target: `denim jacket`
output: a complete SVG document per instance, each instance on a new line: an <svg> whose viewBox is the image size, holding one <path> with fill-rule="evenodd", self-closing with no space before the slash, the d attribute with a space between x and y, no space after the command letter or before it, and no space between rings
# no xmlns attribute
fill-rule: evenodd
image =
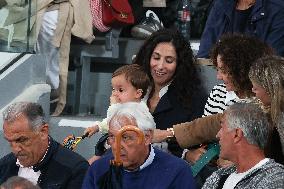
<svg viewBox="0 0 284 189"><path fill-rule="evenodd" d="M257 0L250 14L246 25L245 32L246 34L254 36L262 40L274 48L277 54L284 57L284 0ZM197 56L201 58L208 58L210 50L214 44L218 41L221 35L225 33L233 33L233 15L236 6L237 0L215 0L209 15L207 21L205 28L202 35L198 54Z"/></svg>

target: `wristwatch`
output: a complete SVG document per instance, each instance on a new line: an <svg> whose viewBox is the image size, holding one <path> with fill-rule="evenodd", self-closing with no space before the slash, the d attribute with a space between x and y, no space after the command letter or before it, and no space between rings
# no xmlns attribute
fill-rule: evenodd
<svg viewBox="0 0 284 189"><path fill-rule="evenodd" d="M174 129L172 128L166 128L168 129L166 130L171 132L171 135L168 135L167 138L171 138L175 137Z"/></svg>

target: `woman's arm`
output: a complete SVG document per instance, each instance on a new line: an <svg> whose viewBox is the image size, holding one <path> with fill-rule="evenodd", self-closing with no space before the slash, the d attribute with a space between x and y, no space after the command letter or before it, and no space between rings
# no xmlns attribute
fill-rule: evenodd
<svg viewBox="0 0 284 189"><path fill-rule="evenodd" d="M219 114L216 114L200 118L193 120L194 121L178 124L173 126L174 132L175 137L179 145L183 148L188 148L199 144L206 143L211 141L216 140L216 135L220 129L220 121L223 114L217 113Z"/></svg>

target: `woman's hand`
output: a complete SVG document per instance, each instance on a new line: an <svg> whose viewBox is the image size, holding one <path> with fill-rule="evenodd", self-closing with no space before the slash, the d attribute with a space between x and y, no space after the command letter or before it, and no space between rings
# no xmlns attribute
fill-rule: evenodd
<svg viewBox="0 0 284 189"><path fill-rule="evenodd" d="M195 164L201 157L205 152L206 154L206 150L205 148L207 147L203 146L205 147L201 147L196 149L190 150L186 153L185 157L186 161L190 163L191 164Z"/></svg>
<svg viewBox="0 0 284 189"><path fill-rule="evenodd" d="M156 129L154 131L153 140L152 138L152 143L157 143L165 141L168 137L169 136L173 135L172 134L172 133L171 131Z"/></svg>
<svg viewBox="0 0 284 189"><path fill-rule="evenodd" d="M88 137L92 137L91 136L99 131L99 126L98 125L94 125L90 127L89 126L86 130L85 128L84 134L88 133Z"/></svg>

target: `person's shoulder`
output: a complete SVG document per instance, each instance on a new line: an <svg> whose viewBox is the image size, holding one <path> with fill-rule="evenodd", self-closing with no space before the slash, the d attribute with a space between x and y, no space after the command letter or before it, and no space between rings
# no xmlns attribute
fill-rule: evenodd
<svg viewBox="0 0 284 189"><path fill-rule="evenodd" d="M276 160L270 159L269 160L269 161L261 167L262 171L269 173L271 172L272 174L272 172L275 173L281 173L283 176L284 179L284 165L280 164L276 162L274 161Z"/></svg>
<svg viewBox="0 0 284 189"><path fill-rule="evenodd" d="M214 90L219 90L226 91L226 87L224 83L222 83L214 85L215 86L211 89Z"/></svg>
<svg viewBox="0 0 284 189"><path fill-rule="evenodd" d="M254 174L254 180L258 180L257 187L260 186L265 186L265 188L283 188L284 186L284 166L280 164L275 162L273 159L269 159L269 161L260 167L258 171L256 173L258 174Z"/></svg>
<svg viewBox="0 0 284 189"><path fill-rule="evenodd" d="M9 165L9 164L17 162L16 161L16 157L11 153L10 153L6 155L0 159L0 167Z"/></svg>
<svg viewBox="0 0 284 189"><path fill-rule="evenodd" d="M228 5L226 4L230 4L234 3L234 0L213 0L213 5L216 7L225 7Z"/></svg>
<svg viewBox="0 0 284 189"><path fill-rule="evenodd" d="M60 145L58 145L58 147L56 151L54 152L53 159L63 165L71 168L77 166L79 165L77 164L85 165L83 166L88 166L88 164L87 160L80 155L75 152L72 151Z"/></svg>
<svg viewBox="0 0 284 189"><path fill-rule="evenodd" d="M218 94L222 95L222 96L226 94L227 92L225 84L221 83L223 84L218 84L213 87L210 93L211 94Z"/></svg>
<svg viewBox="0 0 284 189"><path fill-rule="evenodd" d="M205 101L207 99L207 95L208 96L206 91L204 87L198 87L196 91L194 91L192 99L193 98L195 101L195 98L202 99L206 98Z"/></svg>
<svg viewBox="0 0 284 189"><path fill-rule="evenodd" d="M107 169L108 171L108 169L110 165L110 160L114 158L113 157L112 153L108 153L104 155L99 159L93 162L90 166L91 171L92 170L95 170L99 172L105 172Z"/></svg>
<svg viewBox="0 0 284 189"><path fill-rule="evenodd" d="M182 159L168 153L162 151L158 149L154 148L155 152L155 157L158 162L161 166L165 166L169 168L178 170L179 169L183 169L185 168L190 169L189 163L188 165L186 162L186 161Z"/></svg>
<svg viewBox="0 0 284 189"><path fill-rule="evenodd" d="M102 156L100 156L102 157L92 163L91 166L94 167L95 167L106 164L108 165L110 164L110 160L114 157L113 156L111 152L109 153L107 153Z"/></svg>
<svg viewBox="0 0 284 189"><path fill-rule="evenodd" d="M220 168L213 172L206 180L202 188L216 188L216 186L215 186L217 181L219 181L221 177L226 177L230 175L231 174L236 171L236 167L234 166L229 166L231 167L221 168Z"/></svg>
<svg viewBox="0 0 284 189"><path fill-rule="evenodd" d="M268 0L264 1L266 2L265 6L271 5L276 8L277 6L277 8L282 10L283 12L284 5L284 1L282 0Z"/></svg>
<svg viewBox="0 0 284 189"><path fill-rule="evenodd" d="M208 97L208 95L205 90L205 89L200 87L200 88L193 93L192 100L192 107L196 108L200 108L203 111L204 106Z"/></svg>

